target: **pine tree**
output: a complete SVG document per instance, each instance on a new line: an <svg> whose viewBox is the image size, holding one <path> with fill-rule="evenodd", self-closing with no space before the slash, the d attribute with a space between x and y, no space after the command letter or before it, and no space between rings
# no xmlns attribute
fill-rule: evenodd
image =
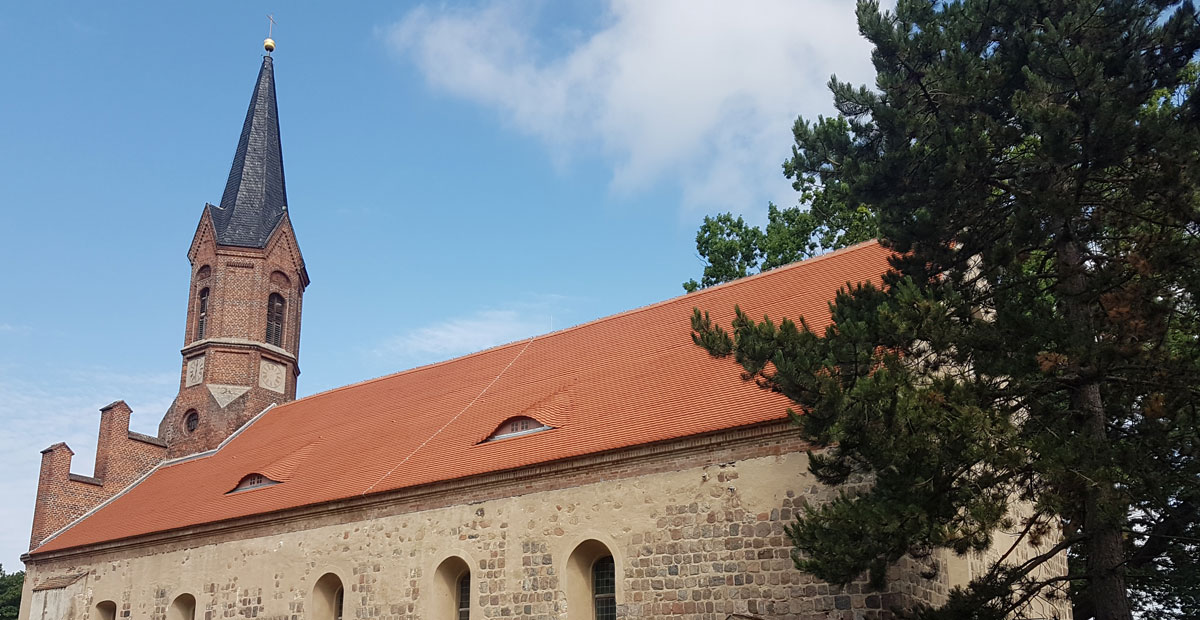
<svg viewBox="0 0 1200 620"><path fill-rule="evenodd" d="M998 562L940 609L921 611L930 618L1003 618L1021 614L1031 600L1070 593L1077 618L1129 619L1136 608L1159 616L1197 617L1197 546L1200 542L1200 184L1200 94L1195 63L1200 31L1193 3L1159 0L962 0L954 3L900 0L894 13L881 13L875 1L858 3L859 30L874 44L875 89L830 80L838 117L795 123L796 148L786 167L801 189L824 201L865 206L875 218L881 240L897 253L883 287L855 286L841 292L832 305L834 323L819 335L800 322L738 315L729 332L694 313L694 339L715 355L734 354L750 379L795 401L801 433L824 451L813 454L810 470L822 483L836 486L859 474L872 477L871 491L808 509L790 528L799 567L833 583L846 583L866 571L879 586L889 565L939 547L962 553L985 551L1003 530L1044 551L1027 560ZM1072 555L1068 575L1047 569L1064 551Z"/></svg>

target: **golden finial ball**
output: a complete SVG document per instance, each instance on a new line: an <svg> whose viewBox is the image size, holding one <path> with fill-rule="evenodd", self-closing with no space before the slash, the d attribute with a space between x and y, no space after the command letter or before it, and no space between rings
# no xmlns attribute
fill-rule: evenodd
<svg viewBox="0 0 1200 620"><path fill-rule="evenodd" d="M265 51L269 52L273 52L275 49L275 41L271 38L266 38L263 44Z"/></svg>

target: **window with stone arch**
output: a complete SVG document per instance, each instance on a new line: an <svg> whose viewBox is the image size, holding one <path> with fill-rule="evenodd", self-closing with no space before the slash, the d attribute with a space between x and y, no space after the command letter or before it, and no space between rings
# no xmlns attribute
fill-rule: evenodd
<svg viewBox="0 0 1200 620"><path fill-rule="evenodd" d="M567 607L569 620L616 620L616 566L613 554L605 544L597 540L588 540L579 544L572 552L567 563L565 578L567 587Z"/></svg>
<svg viewBox="0 0 1200 620"><path fill-rule="evenodd" d="M167 614L167 620L195 620L195 615L196 601L193 595L184 593L176 597L168 609Z"/></svg>
<svg viewBox="0 0 1200 620"><path fill-rule="evenodd" d="M344 590L341 579L335 573L327 573L316 582L314 587L311 606L312 614L308 617L312 620L343 620L344 606Z"/></svg>
<svg viewBox="0 0 1200 620"><path fill-rule="evenodd" d="M431 599L434 608L428 611L428 616L435 620L469 620L471 604L471 576L470 567L464 559L453 556L446 559L439 565L434 574L433 595Z"/></svg>
<svg viewBox="0 0 1200 620"><path fill-rule="evenodd" d="M283 296L277 293L272 293L269 297L268 302L266 334L266 343L281 347L283 337L285 302Z"/></svg>
<svg viewBox="0 0 1200 620"><path fill-rule="evenodd" d="M206 287L199 292L197 299L197 307L195 335L195 340L203 340L206 335L210 289Z"/></svg>
<svg viewBox="0 0 1200 620"><path fill-rule="evenodd" d="M96 617L100 620L116 620L117 609L115 601L106 600L96 604Z"/></svg>
<svg viewBox="0 0 1200 620"><path fill-rule="evenodd" d="M184 429L186 433L190 434L196 431L199 425L199 413L194 409L188 409L185 413L183 420Z"/></svg>

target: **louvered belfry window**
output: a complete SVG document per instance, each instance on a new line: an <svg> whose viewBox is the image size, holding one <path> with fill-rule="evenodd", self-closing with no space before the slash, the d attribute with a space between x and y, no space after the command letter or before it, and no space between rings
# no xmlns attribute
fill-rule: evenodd
<svg viewBox="0 0 1200 620"><path fill-rule="evenodd" d="M282 346L282 339L284 324L284 315L285 303L283 297L276 293L272 293L269 298L268 303L267 325L266 332L266 343L278 346Z"/></svg>
<svg viewBox="0 0 1200 620"><path fill-rule="evenodd" d="M595 616L595 620L615 620L616 616L615 591L615 564L612 555L598 559L592 566L592 579Z"/></svg>
<svg viewBox="0 0 1200 620"><path fill-rule="evenodd" d="M209 288L203 288L198 295L198 302L196 328L196 340L201 340L205 338L206 331L208 304L209 292Z"/></svg>

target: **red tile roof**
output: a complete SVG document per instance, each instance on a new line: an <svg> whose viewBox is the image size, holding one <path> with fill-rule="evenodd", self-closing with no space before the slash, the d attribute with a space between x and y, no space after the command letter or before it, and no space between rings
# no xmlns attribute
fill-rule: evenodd
<svg viewBox="0 0 1200 620"><path fill-rule="evenodd" d="M737 303L752 316L806 317L815 330L829 322L828 301L847 282L879 282L891 253L872 241L779 269L531 339L321 393L267 410L216 452L162 466L144 480L34 551L39 553L343 499L775 420L785 417L786 399L741 380L733 358L714 359L690 341L690 318L693 307L711 311L714 320L727 327ZM518 415L534 417L553 429L480 444L504 421ZM258 472L282 483L227 495L245 475Z"/></svg>

